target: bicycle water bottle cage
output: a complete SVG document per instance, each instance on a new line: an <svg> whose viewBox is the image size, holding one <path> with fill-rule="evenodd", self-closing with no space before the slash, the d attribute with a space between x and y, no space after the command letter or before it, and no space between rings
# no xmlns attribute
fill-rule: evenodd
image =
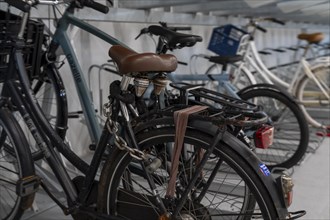
<svg viewBox="0 0 330 220"><path fill-rule="evenodd" d="M163 27L155 25L152 25L148 27L149 33L153 34L154 35L159 36L165 39L166 47L167 45L168 49L172 50L185 47L189 47L194 46L197 42L201 42L202 41L202 37L195 35L179 33Z"/></svg>
<svg viewBox="0 0 330 220"><path fill-rule="evenodd" d="M137 76L146 77L149 73L168 72L173 72L177 67L177 60L175 56L168 54L163 54L159 55L154 53L142 53L140 54L136 52L120 45L116 45L111 47L109 51L109 55L112 59L118 66L119 73L123 75L127 75L133 77L139 77Z"/></svg>

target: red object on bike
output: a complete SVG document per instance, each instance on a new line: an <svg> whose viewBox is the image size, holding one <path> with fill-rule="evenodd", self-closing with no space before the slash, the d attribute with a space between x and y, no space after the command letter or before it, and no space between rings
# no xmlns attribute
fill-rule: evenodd
<svg viewBox="0 0 330 220"><path fill-rule="evenodd" d="M330 126L327 126L325 130L322 132L323 131L316 132L316 135L322 137L330 137Z"/></svg>
<svg viewBox="0 0 330 220"><path fill-rule="evenodd" d="M263 125L263 126L259 128L256 132L254 140L255 140L255 145L257 148L266 149L273 144L274 128L273 126L267 125Z"/></svg>

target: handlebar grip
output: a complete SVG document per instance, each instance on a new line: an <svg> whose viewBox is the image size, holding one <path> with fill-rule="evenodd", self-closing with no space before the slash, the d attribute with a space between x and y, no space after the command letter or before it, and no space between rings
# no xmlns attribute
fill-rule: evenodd
<svg viewBox="0 0 330 220"><path fill-rule="evenodd" d="M187 66L188 64L188 63L180 61L178 61L178 64Z"/></svg>
<svg viewBox="0 0 330 220"><path fill-rule="evenodd" d="M92 0L87 2L86 1L85 6L86 6L91 8L102 13L107 14L109 12L109 8L106 6L97 2L95 2Z"/></svg>
<svg viewBox="0 0 330 220"><path fill-rule="evenodd" d="M281 25L285 25L285 22L282 21L275 18L273 18L272 22L273 20L273 22Z"/></svg>
<svg viewBox="0 0 330 220"><path fill-rule="evenodd" d="M6 2L10 5L24 12L29 12L31 7L28 3L24 2L21 0L5 0L5 2Z"/></svg>
<svg viewBox="0 0 330 220"><path fill-rule="evenodd" d="M268 31L264 28L258 25L257 24L256 28L261 31L265 33Z"/></svg>

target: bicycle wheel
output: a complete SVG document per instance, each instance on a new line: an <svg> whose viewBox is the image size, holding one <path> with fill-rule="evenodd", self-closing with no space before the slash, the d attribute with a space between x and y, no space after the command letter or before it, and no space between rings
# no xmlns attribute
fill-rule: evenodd
<svg viewBox="0 0 330 220"><path fill-rule="evenodd" d="M16 194L16 183L23 178L34 176L34 167L30 151L26 147L28 145L23 133L18 124L8 111L0 108L0 211L0 219L20 219L25 209L29 208L31 206L34 199L34 193L22 197Z"/></svg>
<svg viewBox="0 0 330 220"><path fill-rule="evenodd" d="M293 100L281 93L270 89L253 89L239 95L241 98L263 107L264 113L265 111L270 118L275 129L273 145L266 149L256 149L256 152L261 160L271 169L275 167L291 168L301 160L305 153L308 146L309 138L309 131L308 124L299 106L295 104Z"/></svg>
<svg viewBox="0 0 330 220"><path fill-rule="evenodd" d="M246 219L254 218L267 219L276 219L276 213L273 203L259 178L257 173L248 165L244 159L224 143L219 143L209 159L202 172L189 199L184 204L177 219ZM164 217L159 209L155 205L156 203L139 163L135 160L125 151L115 150L106 162L100 179L98 208L105 213L114 215L128 219L140 220L145 219L151 220L162 219L175 219ZM152 157L162 158L162 165L152 175L158 192L165 204L167 211L171 212L180 198L180 195L189 182L196 158L200 149L205 149L211 144L212 136L192 129L187 130L184 140L184 151L181 155L177 179L175 199L170 202L164 198L169 174L171 155L168 151L173 145L175 133L174 127L158 127L137 136L139 146Z"/></svg>
<svg viewBox="0 0 330 220"><path fill-rule="evenodd" d="M297 91L296 95L299 101L299 102L303 104L303 111L306 116L308 121L315 127L321 127L325 125L327 126L330 125L330 98L329 100L330 94L330 66L320 66L320 67L312 69L312 71L315 77L321 84L321 87L325 90L322 92L320 88L313 79L311 79L305 74L299 82L297 87ZM327 98L325 94L329 95Z"/></svg>

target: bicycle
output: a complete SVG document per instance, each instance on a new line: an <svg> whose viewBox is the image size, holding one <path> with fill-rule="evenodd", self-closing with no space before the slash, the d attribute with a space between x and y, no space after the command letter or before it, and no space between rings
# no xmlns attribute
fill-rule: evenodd
<svg viewBox="0 0 330 220"><path fill-rule="evenodd" d="M273 86L265 84L258 84L239 91L231 84L230 75L227 71L227 67L243 60L242 56L216 56L212 57L203 55L203 58L209 60L217 65L221 64L221 70L215 74L187 74L173 73L169 75L169 79L175 83L186 81L199 83L204 82L217 82L216 88L212 87L214 91L226 94L237 99L241 99L245 100L252 99L256 99L260 101L256 104L263 106L265 111L270 118L269 124L275 127L274 142L270 148L260 149L256 149L258 155L267 165L271 169L281 167L289 169L298 163L303 157L308 146L309 136L308 125L297 103L294 102L291 97L281 91L277 88ZM172 31L172 29L186 30L187 27L174 27L155 26L153 25L141 30L140 34L144 34L148 33L159 37L156 51L159 53L165 53L169 50L173 50L175 43L170 44L172 40L180 37L184 39L197 38L196 36L187 34L186 35ZM251 129L247 133L250 138L256 138ZM288 137L287 133L290 133L290 137Z"/></svg>
<svg viewBox="0 0 330 220"><path fill-rule="evenodd" d="M68 36L67 31L70 25L76 26L105 41L112 45L124 45L124 44L111 36L74 16L74 9L81 7L78 5L70 4L70 6L66 8L61 18L58 19L55 33L51 37L50 43L46 46L47 50L43 53L43 62L41 66L42 70L41 74L33 79L32 84L34 92L40 103L43 107L45 113L61 137L64 138L66 133L68 119L78 117L79 114L83 114L85 118L88 130L91 140L91 147L93 150L101 134L101 128L100 123L96 115L95 109L83 73L72 45ZM81 105L83 111L72 112L68 112L67 96L63 81L58 70L64 62L58 61L57 49L61 47L68 61ZM105 13L108 11L101 7L98 11ZM50 5L54 7L61 2L54 2Z"/></svg>
<svg viewBox="0 0 330 220"><path fill-rule="evenodd" d="M244 56L244 62L236 69L235 74L242 75L250 79L255 77L251 73L248 67L251 67L256 70L255 75L260 76L263 81L269 84L275 84L284 88L296 98L309 124L314 127L328 130L327 125L322 124L322 118L321 121L312 117L310 111L321 109L323 109L329 105L330 96L329 81L329 57L320 57L316 59L311 63L308 62L305 57L312 44L318 44L323 38L322 33L306 34L297 35L299 39L307 41L308 44L305 48L304 54L301 57L297 68L290 83L285 82L270 71L268 69L262 62L258 54L254 41L253 36L256 30L267 31L263 28L257 22L268 21L284 24L276 19L268 18L252 19L247 26L250 26L254 29L249 33L252 37L248 37L248 42L247 46L243 48L238 52Z"/></svg>
<svg viewBox="0 0 330 220"><path fill-rule="evenodd" d="M119 192L125 191L125 195L130 195L130 199L138 198L137 207L142 208L133 219L146 219L146 215L156 216L152 211L143 212L142 205L156 211L157 219L162 218L172 219L195 216L199 219L205 219L205 215L226 216L258 216L264 219L292 219L302 216L305 212L288 213L286 206L290 204L292 182L291 178L281 175L275 180L267 169L246 146L224 130L226 124L246 124L250 126L265 120L265 116L250 110L253 105L237 100L238 109L221 110L202 107L189 118L187 130L187 135L183 134L181 140L191 146L185 155L176 154L179 158L172 161L165 152L167 143L171 144L176 135L173 114L187 113L187 106L172 106L161 111L157 110L139 118L133 106L135 95L131 91L130 81L134 78L144 80L157 81L158 77L163 78L165 73L173 71L176 67L176 58L170 55L139 54L129 50L129 54L119 52L127 49L119 46L112 56L117 57L123 80L111 82L109 102L104 106L107 120L90 165L87 164L74 154L52 128L35 99L30 88L30 81L27 76L21 51L24 47L23 34L24 28L20 28L17 38L13 41L8 65L8 73L4 78L1 100L1 111L17 111L22 115L42 150L45 158L64 190L67 200L67 205L61 204L38 176L32 174L33 181L24 181L17 197L32 196L40 185L46 192L63 210L66 215L71 214L76 219L123 219L119 216L130 214L131 208L122 206L122 196ZM233 204L237 209L233 210L225 205L220 208L218 203L204 205L206 193L219 201L223 197L215 197L212 183L223 183L227 181L232 184L230 190L238 200ZM174 186L175 197L162 197L156 187L164 187L162 180L170 174L181 183ZM56 149L86 176L76 176L72 181L55 150ZM102 170L100 185L95 179L95 175L100 165L104 149L112 143L112 151ZM28 18L29 4L16 0L7 0L8 3L25 12L20 23L24 27ZM220 166L231 171L237 181L233 182L226 174L220 182L216 182ZM170 162L178 163L178 177L167 169ZM210 167L211 174L206 176L208 170L203 168L210 156L216 164ZM86 6L98 9L103 6L97 3L85 1ZM145 194L135 190L131 184L139 182ZM14 158L29 155L29 151L21 153L17 151ZM4 122L1 127L11 135L11 131ZM128 65L127 55L134 55L136 59L130 56L132 63ZM18 140L23 141L25 136L12 136ZM8 118L17 125L12 115L8 113ZM197 131L203 139L192 136ZM12 147L6 152L14 152L16 146ZM33 159L25 161L33 166ZM12 215L17 218L18 213L13 210ZM93 196L98 190L99 199ZM143 65L151 62L158 65ZM136 120L130 120L131 115L135 116ZM113 163L113 157L120 161ZM94 211L97 200L98 210ZM163 135L163 130L167 130L167 135ZM118 188L121 179L124 183ZM259 212L254 214L257 205ZM224 199L228 198L228 192L221 192L227 194ZM137 58L142 58L142 62Z"/></svg>

